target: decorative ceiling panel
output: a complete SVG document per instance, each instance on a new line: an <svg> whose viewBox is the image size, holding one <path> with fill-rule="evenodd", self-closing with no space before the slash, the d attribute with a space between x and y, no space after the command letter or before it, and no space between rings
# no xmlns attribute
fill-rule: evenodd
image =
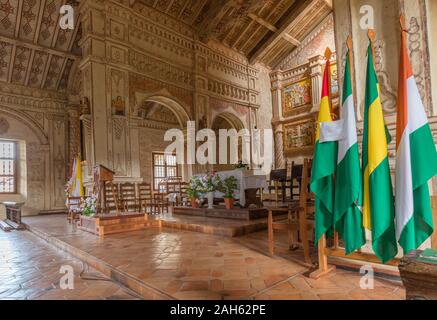
<svg viewBox="0 0 437 320"><path fill-rule="evenodd" d="M11 82L24 85L25 84L25 80L27 69L28 67L31 54L31 50L25 47L19 46L17 46L16 49L12 75Z"/></svg>
<svg viewBox="0 0 437 320"><path fill-rule="evenodd" d="M0 42L0 81L7 81L8 79L9 64L11 60L13 45L4 42Z"/></svg>
<svg viewBox="0 0 437 320"><path fill-rule="evenodd" d="M0 0L0 34L10 36L14 36L15 32L16 22L18 14L19 4L19 0Z"/></svg>
<svg viewBox="0 0 437 320"><path fill-rule="evenodd" d="M43 74L47 64L49 56L49 54L44 52L38 51L36 51L32 63L28 84L30 87L39 88L42 86L42 82L44 74Z"/></svg>
<svg viewBox="0 0 437 320"><path fill-rule="evenodd" d="M58 26L59 16L59 10L61 5L61 1L57 0L47 0L45 5L41 22L41 26L40 33L38 39L38 44L49 47L52 46L52 42L55 35L56 30L60 29L55 27Z"/></svg>
<svg viewBox="0 0 437 320"><path fill-rule="evenodd" d="M75 60L80 58L81 52L77 42L81 36L81 24L74 30L62 30L59 26L59 12L61 5L68 4L78 8L78 0L0 0L0 81L29 86L33 88L44 88L52 90L60 90L59 86L65 86L65 79L68 79L68 75ZM80 17L76 16L76 22Z"/></svg>
<svg viewBox="0 0 437 320"><path fill-rule="evenodd" d="M38 21L38 17L40 6L41 1L33 0L24 0L22 3L22 11L20 24L19 35L19 39L24 39L29 41L33 41L35 36L37 23Z"/></svg>

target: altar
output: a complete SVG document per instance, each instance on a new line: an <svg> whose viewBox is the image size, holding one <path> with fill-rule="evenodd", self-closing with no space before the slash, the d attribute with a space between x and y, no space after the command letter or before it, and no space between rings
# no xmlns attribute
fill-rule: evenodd
<svg viewBox="0 0 437 320"><path fill-rule="evenodd" d="M267 180L267 176L263 175L255 175L253 170L237 169L236 170L224 171L215 173L220 177L221 181L228 177L233 176L237 179L238 190L235 195L235 199L239 202L240 206L246 208L253 204L259 207L263 205L257 199L256 195L259 189L263 189L267 191L268 185ZM214 191L214 198L223 198L223 193L219 191ZM201 175L195 175L200 177Z"/></svg>

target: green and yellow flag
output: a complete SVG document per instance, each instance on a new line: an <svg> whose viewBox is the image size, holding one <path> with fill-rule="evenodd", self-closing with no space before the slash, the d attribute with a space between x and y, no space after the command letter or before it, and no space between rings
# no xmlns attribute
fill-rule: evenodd
<svg viewBox="0 0 437 320"><path fill-rule="evenodd" d="M316 242L326 233L330 236L333 230L334 218L334 177L337 161L337 142L330 142L320 143L320 124L324 122L332 122L330 102L330 71L329 50L328 50L326 66L324 71L322 91L322 96L317 126L316 139L314 157L312 167L311 182L310 186L311 190L315 195L315 238Z"/></svg>
<svg viewBox="0 0 437 320"><path fill-rule="evenodd" d="M394 219L395 214L394 205L393 190L391 181L388 154L388 140L379 90L379 86L375 69L372 48L372 44L370 44L368 50L368 58L365 103L364 128L362 151L363 162L363 221L364 227L372 232L372 244L373 250L378 258L384 263L390 261L397 255L398 249L396 239Z"/></svg>

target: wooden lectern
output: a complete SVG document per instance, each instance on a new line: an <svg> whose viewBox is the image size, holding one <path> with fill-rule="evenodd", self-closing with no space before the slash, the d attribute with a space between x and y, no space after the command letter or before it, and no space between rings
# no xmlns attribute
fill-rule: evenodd
<svg viewBox="0 0 437 320"><path fill-rule="evenodd" d="M97 197L96 206L96 212L99 213L106 211L107 206L106 205L106 184L110 184L115 198L116 195L113 183L115 172L102 165L96 165L93 169L94 193ZM117 213L119 212L118 205L118 199L115 199Z"/></svg>

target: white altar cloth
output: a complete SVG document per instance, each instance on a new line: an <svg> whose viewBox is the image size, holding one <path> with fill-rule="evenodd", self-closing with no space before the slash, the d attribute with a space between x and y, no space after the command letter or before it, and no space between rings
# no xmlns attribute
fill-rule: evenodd
<svg viewBox="0 0 437 320"><path fill-rule="evenodd" d="M246 204L245 194L245 190L250 189L262 189L267 190L268 186L267 180L267 176L263 175L254 175L252 170L241 169L237 169L237 170L217 172L216 174L220 177L222 181L230 176L234 176L237 180L238 189L235 194L235 198L239 201L240 205L244 207ZM217 191L214 195L217 198L223 198L223 193ZM204 175L199 174L198 177L202 177Z"/></svg>

